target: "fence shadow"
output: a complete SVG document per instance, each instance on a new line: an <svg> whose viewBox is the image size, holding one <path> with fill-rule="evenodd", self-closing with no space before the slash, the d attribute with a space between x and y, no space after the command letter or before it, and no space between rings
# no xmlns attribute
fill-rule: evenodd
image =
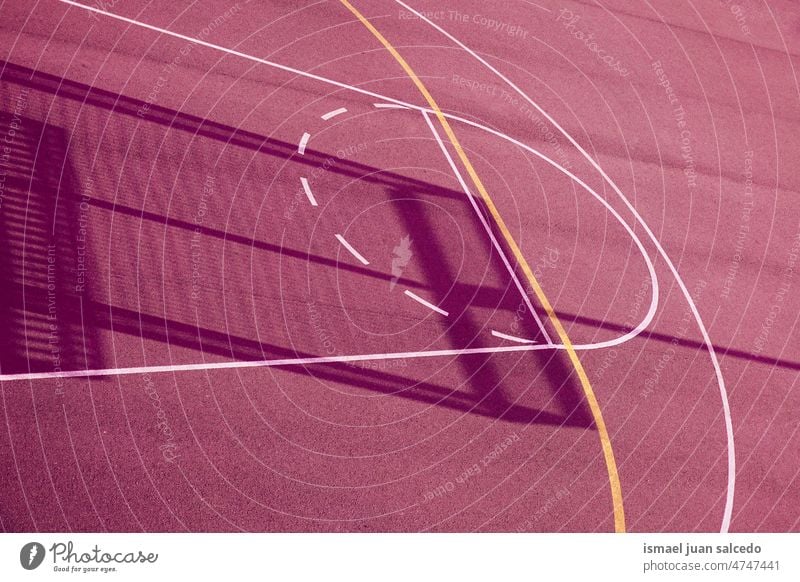
<svg viewBox="0 0 800 582"><path fill-rule="evenodd" d="M12 112L0 112L0 131L6 151L0 169L3 187L0 208L0 266L2 273L0 280L0 373L52 372L99 367L103 364L101 346L94 329L85 319L84 301L90 300L90 291L83 278L91 259L81 235L85 218L79 186L68 160L65 131Z"/></svg>

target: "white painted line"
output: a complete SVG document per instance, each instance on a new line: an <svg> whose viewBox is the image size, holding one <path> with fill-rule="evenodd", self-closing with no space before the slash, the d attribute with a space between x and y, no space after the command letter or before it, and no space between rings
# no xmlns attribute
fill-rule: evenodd
<svg viewBox="0 0 800 582"><path fill-rule="evenodd" d="M369 265L369 261L366 259L347 241L344 238L341 234L336 234L335 236L340 243L358 260L364 265Z"/></svg>
<svg viewBox="0 0 800 582"><path fill-rule="evenodd" d="M300 179L304 191L308 199L312 206L319 206L310 188L309 182L306 177L301 177Z"/></svg>
<svg viewBox="0 0 800 582"><path fill-rule="evenodd" d="M478 348L455 349L374 354L364 354L344 356L314 356L310 357L252 361L240 361L175 365L150 366L123 368L115 368L75 371L25 373L0 375L0 382L23 381L57 378L74 378L151 373L172 373L176 372L287 366L294 365L308 365L349 362L466 355L532 351L555 349L557 347L540 344L530 345L506 346Z"/></svg>
<svg viewBox="0 0 800 582"><path fill-rule="evenodd" d="M448 312L436 306L425 300L409 290L405 290L404 293L408 296L421 304L426 307L444 316L449 316Z"/></svg>
<svg viewBox="0 0 800 582"><path fill-rule="evenodd" d="M622 344L635 338L647 328L654 317L658 304L658 283L653 265L640 242L630 227L606 200L571 172L536 149L504 133L466 118L450 113L443 113L445 118L479 129L522 148L543 160L576 182L609 210L631 236L645 259L653 283L650 306L642 321L630 332L615 339L593 343L572 345L575 350L600 349ZM251 55L145 23L71 0L59 0L60 2L123 22L242 58L297 75L384 101L384 103L373 104L377 107L393 107L410 109L429 114L437 114L432 109L410 103L388 96ZM636 219L646 230L650 238L654 240L654 236L645 222L618 188L600 168L603 176L633 213ZM463 44L426 18L422 17L424 21L434 27L471 53ZM557 126L591 163L597 165L588 155L561 127ZM496 72L494 68L473 53L473 55ZM656 239L660 254L667 256ZM563 349L562 345L554 344L553 349ZM683 292L687 294L682 281L679 281ZM711 355L717 369L716 356ZM548 119L552 119L549 115L543 112ZM498 73L508 83L512 83Z"/></svg>
<svg viewBox="0 0 800 582"><path fill-rule="evenodd" d="M483 130L528 151L560 171L584 189L603 206L619 223L626 231L636 245L647 267L651 282L651 301L647 312L637 326L629 332L621 336L600 342L585 344L573 344L574 350L586 350L608 348L628 342L638 336L650 325L658 308L659 290L659 285L654 266L641 241L633 230L617 211L608 202L586 183L567 169L534 148L516 139L496 130L456 116L443 115L466 124ZM427 116L436 112L419 108L421 112ZM638 220L643 220L631 205L630 208ZM627 199L620 193L622 197L627 203ZM433 125L429 122L429 127Z"/></svg>
<svg viewBox="0 0 800 582"><path fill-rule="evenodd" d="M495 249L499 255L522 297L525 304L535 320L539 328L549 345L553 343L545 327L538 314L534 308L529 297L516 274L501 246L495 236L483 213L478 206L476 198L470 191L461 174L444 144L437 130L431 121L428 114L423 111L422 114L452 170L478 217L490 239Z"/></svg>
<svg viewBox="0 0 800 582"><path fill-rule="evenodd" d="M0 374L0 382L23 381L57 378L74 378L151 373L160 373L265 367L276 367L294 365L307 365L349 362L467 355L533 351L564 350L564 346L556 344L525 344L525 345L421 351L413 352L395 352L376 354L364 354L341 356L313 356L309 357L251 361L240 361L175 365L149 366L122 368L113 368L73 371L8 374Z"/></svg>
<svg viewBox="0 0 800 582"><path fill-rule="evenodd" d="M310 136L310 134L306 132L302 136L298 145L298 151L301 155L305 155L305 150L309 140Z"/></svg>
<svg viewBox="0 0 800 582"><path fill-rule="evenodd" d="M391 109L409 109L404 105L393 103L375 103L372 105L376 108Z"/></svg>
<svg viewBox="0 0 800 582"><path fill-rule="evenodd" d="M630 332L612 340L586 344L573 344L575 350L600 349L622 344L635 338L647 328L654 317L658 304L658 283L653 265L640 242L630 227L606 200L571 172L536 149L504 133L466 118L450 113L442 113L446 118L479 129L516 145L535 155L561 172L577 183L608 209L632 237L647 264L648 270L653 283L650 306L642 321ZM91 6L84 5L72 0L58 0L63 3L117 20L213 49L297 75L385 101L374 105L380 107L393 105L430 114L436 114L432 109L409 103L398 99L257 57L125 17ZM611 182L607 175L600 169L603 176L633 213L636 219L645 229L651 239L655 241L664 257L665 253L645 222L615 184ZM591 163L596 166L596 162L561 128L557 126ZM423 16L424 21L434 27L471 53L463 44ZM473 53L475 57L496 72L494 68ZM682 281L679 281L683 292L688 294ZM553 348L562 349L561 345L554 344ZM543 113L548 119L552 119L548 114ZM716 356L712 354L712 360L716 361ZM508 83L512 83L498 73ZM695 318L700 317L693 311ZM715 362L715 369L719 366ZM523 94L526 99L531 99Z"/></svg>
<svg viewBox="0 0 800 582"><path fill-rule="evenodd" d="M695 303L680 274L658 239L627 197L593 157L579 144L577 140L538 104L509 79L482 57L440 26L402 1L394 1L408 10L456 44L490 70L538 111L565 137L596 170L624 203L644 230L664 260L682 292L694 317L702 336L716 375L722 406L725 425L727 445L727 479L726 498L720 530L724 534L729 531L735 495L736 465L735 444L728 394L720 364L706 327L700 315ZM657 285L653 290L653 300L650 311L655 312L654 307L657 302ZM649 256L645 256L651 276L656 283L655 276ZM537 153L547 161L557 167L555 162ZM621 223L629 229L629 233L633 235L626 221ZM648 311L648 325L652 317ZM583 187L592 192L587 186ZM638 238L634 238L638 245Z"/></svg>
<svg viewBox="0 0 800 582"><path fill-rule="evenodd" d="M329 112L321 116L321 120L322 119L326 121L331 119L336 116L347 112L348 110L346 108L342 107L343 108L336 109Z"/></svg>
<svg viewBox="0 0 800 582"><path fill-rule="evenodd" d="M499 332L495 330L491 330L491 334L496 337L518 343L529 344L535 343L535 340L526 339L506 334Z"/></svg>
<svg viewBox="0 0 800 582"><path fill-rule="evenodd" d="M421 109L420 106L410 104L400 100L311 73L285 65L271 61L182 34L136 20L98 8L70 0L59 0L60 2L123 22L202 46L227 53L248 60L276 68L280 70L335 86L412 109Z"/></svg>

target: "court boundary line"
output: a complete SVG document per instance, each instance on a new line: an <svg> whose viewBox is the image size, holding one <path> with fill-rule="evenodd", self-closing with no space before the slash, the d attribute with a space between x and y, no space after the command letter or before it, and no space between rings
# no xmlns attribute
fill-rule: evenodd
<svg viewBox="0 0 800 582"><path fill-rule="evenodd" d="M161 373L226 369L269 367L278 367L332 363L343 363L363 361L453 356L545 350L558 348L545 344L504 346L401 352L396 352L334 356L317 356L261 360L241 360L225 362L207 362L192 364L179 364L85 370L78 370L54 372L34 372L10 374L0 374L0 382L34 380L60 378L75 378L152 373Z"/></svg>

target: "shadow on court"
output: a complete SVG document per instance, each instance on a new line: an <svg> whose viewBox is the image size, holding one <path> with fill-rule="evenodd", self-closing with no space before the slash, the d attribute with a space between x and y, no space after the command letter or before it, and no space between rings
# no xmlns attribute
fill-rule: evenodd
<svg viewBox="0 0 800 582"><path fill-rule="evenodd" d="M85 213L78 185L66 152L67 136L62 129L33 120L14 112L23 109L24 99L16 99L10 112L0 112L0 132L3 155L0 172L3 187L0 208L0 269L2 273L0 280L0 372L5 374L98 368L104 362L95 329L87 320L86 303L91 301L90 286L83 278L91 257L81 234Z"/></svg>
<svg viewBox="0 0 800 582"><path fill-rule="evenodd" d="M80 275L92 260L91 249L82 245L81 226L85 205L178 229L196 230L196 224L94 197L85 184L79 184L69 161L69 136L63 129L8 112L0 113L0 130L4 136L14 124L20 125L12 151L4 165L7 173L0 218L3 246L0 262L4 275L0 289L3 300L0 318L4 331L0 345L0 370L2 374L112 368L103 351L98 331L112 331L242 361L315 356L150 314L138 312L100 302ZM466 386L462 391L381 371L338 364L315 365L312 372L298 365L282 368L296 374L320 378L474 414L516 422L591 427L592 422L579 387L563 353L552 351L530 351L561 411L557 414L513 403L503 389L506 371L498 370L493 357L484 354L458 357ZM1 83L46 93L81 105L106 109L116 115L135 116L145 102L1 61ZM151 104L146 121L281 159L292 158L296 145ZM292 162L326 170L367 182L397 195L465 200L462 193L344 159L327 166L328 155L308 149L304 158L293 157ZM415 242L426 249L425 283L402 278L399 282L413 288L448 289L453 280L443 242L424 212L398 213L397 218ZM202 235L388 281L391 275L358 266L342 264L333 259L202 226ZM519 301L516 290L460 285L454 290L468 304L501 309L515 309ZM466 309L446 331L453 346L478 347L485 331ZM529 316L522 331L535 338L540 332ZM481 223L474 216L470 227L485 238ZM610 329L620 327L602 322L581 322ZM668 342L673 338L650 334L650 338ZM502 271L499 259L493 264Z"/></svg>

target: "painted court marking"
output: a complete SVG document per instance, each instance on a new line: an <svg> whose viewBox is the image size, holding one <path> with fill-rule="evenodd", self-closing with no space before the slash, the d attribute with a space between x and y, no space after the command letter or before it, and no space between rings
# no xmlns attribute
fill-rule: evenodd
<svg viewBox="0 0 800 582"><path fill-rule="evenodd" d="M495 330L491 330L491 334L496 337L518 343L527 344L531 344L536 342L534 340L526 339L515 336L502 333Z"/></svg>
<svg viewBox="0 0 800 582"><path fill-rule="evenodd" d="M736 472L735 442L727 390L721 368L712 342L694 301L680 274L658 239L641 216L616 184L591 155L550 115L520 88L482 57L440 26L401 0L394 0L397 4L405 8L449 39L486 67L545 117L581 154L597 171L632 213L644 230L669 268L687 302L701 333L714 369L719 389L725 423L727 446L727 482L726 499L720 531L725 534L729 531L734 501Z"/></svg>
<svg viewBox="0 0 800 582"><path fill-rule="evenodd" d="M627 198L593 158L548 114L509 80L478 55L440 27L403 2L395 1L405 7L460 46L490 69L533 105L567 138L601 175L633 214L636 220L644 229L669 267L688 303L700 330L713 363L722 398L728 444L728 486L725 509L721 531L727 532L730 524L734 492L735 470L735 456L732 426L726 388L719 363L708 333L688 290L674 265L649 227ZM70 0L59 0L60 2L116 20L217 50L301 76L385 101L409 109L434 113L431 109L412 104L384 95L254 56L122 16L93 6L89 6ZM444 117L475 127L519 146L544 160L572 178L576 177L537 150L503 133L471 120L445 112ZM651 307L645 319L635 332L624 336L627 342L640 333L652 320L657 302L657 298L654 292ZM606 345L590 345L581 346L575 345L572 349L594 349ZM556 344L552 346L536 346L551 349L565 349L565 346ZM52 373L40 377L54 377ZM586 185L582 184L587 191L592 192ZM9 378L0 376L3 381Z"/></svg>
<svg viewBox="0 0 800 582"><path fill-rule="evenodd" d="M456 136L452 128L433 97L419 77L391 43L347 0L339 0L376 38L392 55L409 77L423 96L435 114L482 199L495 224L502 234L513 255L533 289L539 303L547 314L549 319L564 347L578 377L597 430L607 471L611 493L615 531L619 533L625 532L625 515L620 481L613 450L602 412L587 375L566 331L520 249Z"/></svg>
<svg viewBox="0 0 800 582"><path fill-rule="evenodd" d="M627 334L607 341L587 344L575 344L571 347L576 350L587 350L604 348L622 344L635 338L647 328L654 317L658 304L658 283L652 263L632 229L603 197L598 194L584 182L565 168L534 148L504 133L466 118L449 113L442 113L442 116L479 129L524 149L551 165L577 183L607 208L631 235L647 264L652 284L651 303L647 312L640 323ZM58 0L63 3L133 25L190 42L297 75L368 96L384 100L387 103L375 103L376 107L413 110L431 114L436 113L432 109L409 103L395 98L314 74L194 38L172 31L122 16L91 6L84 5L72 0ZM619 195L652 237L652 233L624 196L616 189ZM552 344L552 349L566 349L562 344Z"/></svg>
<svg viewBox="0 0 800 582"><path fill-rule="evenodd" d="M504 251L495 236L483 213L478 206L476 197L472 194L444 144L437 130L431 121L429 115L425 112L421 112L424 118L455 176L466 195L491 241L494 246L522 297L523 301L534 318L547 343L552 345L553 343L545 327L533 305L528 294L519 280Z"/></svg>
<svg viewBox="0 0 800 582"><path fill-rule="evenodd" d="M347 112L348 110L346 108L342 107L341 108L333 110L321 116L321 120L322 119L326 121L331 119L339 115Z"/></svg>
<svg viewBox="0 0 800 582"><path fill-rule="evenodd" d="M306 147L310 138L310 134L306 131L302 136L298 145L298 153L304 156Z"/></svg>
<svg viewBox="0 0 800 582"><path fill-rule="evenodd" d="M639 335L648 327L655 315L658 305L658 282L653 265L640 241L631 228L606 200L574 174L536 149L506 134L472 120L449 113L441 112L443 117L477 128L526 150L563 173L578 184L608 209L626 230L635 242L647 265L652 285L651 302L647 312L640 323L628 333L608 341L588 344L576 344L572 346L576 350L604 348L622 344L633 339ZM436 115L434 110L331 79L234 50L112 13L92 6L88 6L69 0L59 0L60 2L166 35L177 38L294 74L385 101L382 105L394 109L407 109ZM618 194L635 215L638 220L652 236L647 225L617 188ZM553 344L553 349L564 349L563 344Z"/></svg>
<svg viewBox="0 0 800 582"><path fill-rule="evenodd" d="M405 290L404 294L426 307L444 316L449 316L449 312L446 311L427 301L409 290Z"/></svg>
<svg viewBox="0 0 800 582"><path fill-rule="evenodd" d="M360 262L364 265L369 265L369 261L365 258L340 234L336 234L335 236L340 243Z"/></svg>
<svg viewBox="0 0 800 582"><path fill-rule="evenodd" d="M301 177L300 179L304 191L309 201L312 206L319 206L312 192L308 181L306 177Z"/></svg>
<svg viewBox="0 0 800 582"><path fill-rule="evenodd" d="M372 105L376 108L389 109L409 109L406 106L394 103L375 103Z"/></svg>
<svg viewBox="0 0 800 582"><path fill-rule="evenodd" d="M642 333L649 325L656 313L658 300L658 284L653 265L638 238L629 226L607 201L571 172L534 148L501 132L466 118L442 112L443 117L474 127L510 142L528 151L554 167L577 183L605 206L626 229L636 244L646 261L652 284L651 304L642 321L630 332L618 338L598 343L573 345L574 349L592 349L617 345L630 341ZM377 107L400 109L409 109L427 113L436 113L434 110L324 77L194 38L106 11L96 7L84 5L72 0L58 0L63 3L117 20L223 52L311 79L375 98L381 99L387 102L373 104ZM635 213L628 200L616 189L628 207ZM649 231L640 216L635 214L638 221ZM562 344L553 344L554 349L564 349Z"/></svg>
<svg viewBox="0 0 800 582"><path fill-rule="evenodd" d="M191 364L181 364L70 371L25 373L0 375L0 382L40 380L58 378L82 378L99 376L165 373L227 369L241 369L263 367L273 367L368 361L469 355L548 350L552 346L536 345L507 346L406 352L393 352L378 354L363 354L343 356L315 356L311 357L245 361L210 362Z"/></svg>

